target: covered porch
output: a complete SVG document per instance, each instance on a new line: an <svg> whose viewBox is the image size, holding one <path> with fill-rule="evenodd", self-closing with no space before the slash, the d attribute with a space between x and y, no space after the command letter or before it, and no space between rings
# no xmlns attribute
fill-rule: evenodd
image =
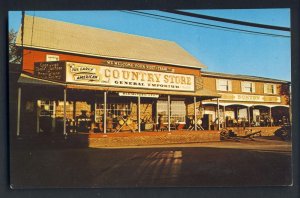
<svg viewBox="0 0 300 198"><path fill-rule="evenodd" d="M116 134L120 132L140 133L146 132L196 131L203 130L201 124L200 101L220 97L215 93L205 89L200 90L194 93L189 92L185 93L172 91L148 90L138 89L129 89L110 87L92 86L61 83L39 79L22 73L19 79L18 97L17 128L16 136L18 136L30 133L31 135L49 133L62 135L66 136L71 134L86 133ZM193 106L193 110L188 113L187 106Z"/></svg>
<svg viewBox="0 0 300 198"><path fill-rule="evenodd" d="M225 102L211 101L209 102L202 102L204 109L208 109L206 112L212 115L214 121L218 122L220 119L220 124L223 128L230 127L266 127L279 126L285 123L289 123L290 112L289 109L289 105L276 104L254 103L236 103L238 102L233 103ZM219 118L217 116L219 111Z"/></svg>

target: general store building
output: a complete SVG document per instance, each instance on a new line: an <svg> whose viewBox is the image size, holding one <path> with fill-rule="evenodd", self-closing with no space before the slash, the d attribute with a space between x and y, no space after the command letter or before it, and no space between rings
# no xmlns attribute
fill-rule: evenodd
<svg viewBox="0 0 300 198"><path fill-rule="evenodd" d="M227 125L225 120L242 118L247 119L250 126L255 117L274 107L273 115L276 107L288 108L288 92L284 93L280 91L288 82L248 76L247 81L243 82L244 76L227 75L201 71L207 67L174 42L116 32L112 31L30 16L25 16L24 23L24 29L20 28L16 43L23 49L22 73L18 81L18 92L17 135L58 131L64 134L83 131L90 132L150 131L157 130L158 123L163 123L166 131L177 130L193 126L192 130L204 129L197 125L202 123L206 129L216 129L215 123L218 123L218 127ZM274 93L262 92L262 89L268 90L273 89ZM238 83L244 83L244 88L240 89ZM288 116L287 112L283 109L284 115ZM245 91L250 88L252 92ZM87 125L83 123L94 123Z"/></svg>

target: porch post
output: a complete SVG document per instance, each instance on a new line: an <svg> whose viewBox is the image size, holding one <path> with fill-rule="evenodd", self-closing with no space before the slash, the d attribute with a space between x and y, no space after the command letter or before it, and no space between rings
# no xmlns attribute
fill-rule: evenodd
<svg viewBox="0 0 300 198"><path fill-rule="evenodd" d="M170 124L170 112L171 114L170 109L170 95L168 95L168 131L170 132L171 131Z"/></svg>
<svg viewBox="0 0 300 198"><path fill-rule="evenodd" d="M197 131L197 119L196 106L196 96L194 96L194 130Z"/></svg>
<svg viewBox="0 0 300 198"><path fill-rule="evenodd" d="M18 102L17 117L17 136L21 135L20 134L20 120L21 106L21 87L19 87L18 90Z"/></svg>
<svg viewBox="0 0 300 198"><path fill-rule="evenodd" d="M39 123L40 119L39 120L41 110L38 106L37 101L36 103L36 112L37 110L36 114L37 118L36 119L37 123L36 124L36 132L39 133L40 133L40 121Z"/></svg>
<svg viewBox="0 0 300 198"><path fill-rule="evenodd" d="M64 96L63 111L63 134L66 135L67 134L66 131L66 104L67 94L67 90L68 89L64 88Z"/></svg>
<svg viewBox="0 0 300 198"><path fill-rule="evenodd" d="M77 132L77 128L76 115L76 102L77 101L73 100L73 113L72 126L72 130L73 134L75 132Z"/></svg>
<svg viewBox="0 0 300 198"><path fill-rule="evenodd" d="M141 126L140 113L140 95L138 95L138 132L141 132Z"/></svg>
<svg viewBox="0 0 300 198"><path fill-rule="evenodd" d="M270 125L271 127L272 125L272 121L271 123L272 117L272 110L271 112L272 107L270 107L269 111Z"/></svg>
<svg viewBox="0 0 300 198"><path fill-rule="evenodd" d="M226 125L226 112L225 114L226 110L226 106L224 104L223 106L223 116L224 124L224 128L228 127Z"/></svg>
<svg viewBox="0 0 300 198"><path fill-rule="evenodd" d="M217 98L217 114L218 126L218 130L220 130L220 111L219 98Z"/></svg>
<svg viewBox="0 0 300 198"><path fill-rule="evenodd" d="M107 129L106 126L107 128L106 123L107 111L106 113L107 109L107 93L108 92L104 91L104 115L103 124L104 128L103 131L105 134Z"/></svg>
<svg viewBox="0 0 300 198"><path fill-rule="evenodd" d="M155 119L157 125L158 123L158 100L156 100L156 113L155 111L156 115L155 114L156 118L155 116L156 121Z"/></svg>
<svg viewBox="0 0 300 198"><path fill-rule="evenodd" d="M250 112L250 107L247 108L248 115L248 119L249 127L251 127L251 123Z"/></svg>

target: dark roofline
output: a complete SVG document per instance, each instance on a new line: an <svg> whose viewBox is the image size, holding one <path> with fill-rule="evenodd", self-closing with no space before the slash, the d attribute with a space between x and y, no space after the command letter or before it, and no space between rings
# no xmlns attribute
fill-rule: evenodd
<svg viewBox="0 0 300 198"><path fill-rule="evenodd" d="M218 77L225 78L237 79L248 80L253 80L258 81L269 82L284 83L289 84L292 82L283 80L269 78L263 77L253 76L247 75L231 74L225 73L213 72L205 71L201 71L201 74L204 76Z"/></svg>

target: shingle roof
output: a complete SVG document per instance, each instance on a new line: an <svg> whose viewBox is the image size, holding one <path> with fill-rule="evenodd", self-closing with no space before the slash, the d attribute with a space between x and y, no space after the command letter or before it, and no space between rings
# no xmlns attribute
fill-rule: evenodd
<svg viewBox="0 0 300 198"><path fill-rule="evenodd" d="M202 70L201 72L202 76L206 76L215 77L224 78L239 79L248 80L261 81L266 82L283 83L291 83L288 81L282 80L269 78L263 77L261 77L246 75L230 74L226 73L212 72L204 71Z"/></svg>
<svg viewBox="0 0 300 198"><path fill-rule="evenodd" d="M198 60L174 42L139 36L107 30L58 21L37 17L30 16L26 15L24 21L24 39L23 43L25 47L29 47L43 49L74 53L79 54L111 58L130 60L135 60L155 63L170 64L174 65L198 68L202 68L207 67ZM16 41L17 45L21 45L21 37L20 30Z"/></svg>

